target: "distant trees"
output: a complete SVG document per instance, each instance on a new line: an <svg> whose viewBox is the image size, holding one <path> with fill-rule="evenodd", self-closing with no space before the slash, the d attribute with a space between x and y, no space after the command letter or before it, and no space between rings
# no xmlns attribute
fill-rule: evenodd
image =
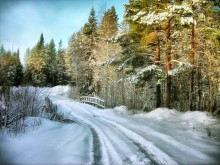
<svg viewBox="0 0 220 165"><path fill-rule="evenodd" d="M10 86L14 85L17 86L21 84L23 79L23 68L20 61L20 57L19 49L15 52L7 51L5 50L3 45L1 45L0 52L0 86Z"/></svg>
<svg viewBox="0 0 220 165"><path fill-rule="evenodd" d="M14 79L14 85L17 86L22 84L23 82L24 75L23 74L23 67L20 61L20 52L18 48L17 50L15 60L16 69L16 73Z"/></svg>
<svg viewBox="0 0 220 165"><path fill-rule="evenodd" d="M46 76L46 84L50 86L54 86L58 83L56 83L57 75L57 63L56 58L57 54L54 41L52 38L51 40L47 45L46 43L45 50L45 58L44 56L45 64L45 70L44 72Z"/></svg>
<svg viewBox="0 0 220 165"><path fill-rule="evenodd" d="M47 44L44 43L44 38L43 34L41 34L40 39L36 45L30 50L29 48L26 53L25 66L25 72L24 70L25 79L24 83L36 86L53 86L58 85L67 84L67 79L65 63L64 58L64 53L65 53L62 47L62 42L60 41L58 53L56 50L56 47L53 39Z"/></svg>
<svg viewBox="0 0 220 165"><path fill-rule="evenodd" d="M64 85L68 84L68 79L66 71L65 58L65 51L63 47L62 46L62 40L60 40L57 53L55 61L56 61L56 84Z"/></svg>
<svg viewBox="0 0 220 165"><path fill-rule="evenodd" d="M40 39L36 45L26 56L25 64L26 62L25 75L29 76L26 83L36 86L46 86L46 67L45 54L45 50L44 39L43 34L41 34Z"/></svg>

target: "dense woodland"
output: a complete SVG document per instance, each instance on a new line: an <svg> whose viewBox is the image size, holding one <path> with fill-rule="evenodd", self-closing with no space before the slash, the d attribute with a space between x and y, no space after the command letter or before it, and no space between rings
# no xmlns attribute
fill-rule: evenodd
<svg viewBox="0 0 220 165"><path fill-rule="evenodd" d="M174 108L180 111L195 110L204 111L208 111L214 114L220 114L220 19L220 4L219 0L156 0L152 1L142 0L130 0L125 6L124 21L119 24L116 12L114 6L104 12L101 20L97 21L96 11L92 8L87 22L78 32L74 32L71 36L67 48L62 48L62 41L60 41L57 51L53 38L49 43L45 43L43 34L41 34L40 39L34 47L26 51L25 65L22 66L19 59L19 50L13 52L5 50L2 44L0 54L0 86L13 86L24 85L41 86L70 85L75 87L76 93L73 97L77 98L83 95L94 95L103 98L106 102L108 107L113 107L117 105L125 105L130 109L138 109L146 111L151 110L157 107L163 107Z"/></svg>

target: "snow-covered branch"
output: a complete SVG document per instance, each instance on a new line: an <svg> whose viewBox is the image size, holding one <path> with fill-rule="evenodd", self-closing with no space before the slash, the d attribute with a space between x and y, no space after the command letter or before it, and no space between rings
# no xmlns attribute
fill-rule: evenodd
<svg viewBox="0 0 220 165"><path fill-rule="evenodd" d="M169 5L168 8L169 12L173 14L173 15L175 14L179 14L184 16L188 15L192 15L193 13L193 11L190 5L191 4L184 3L180 5Z"/></svg>
<svg viewBox="0 0 220 165"><path fill-rule="evenodd" d="M168 5L166 9L162 12L149 11L148 14L146 11L142 10L141 10L134 15L130 17L131 20L138 23L143 24L149 25L158 24L165 21L169 18L176 18L176 16L179 16L180 18L179 20L182 25L189 25L193 23L193 16L192 18L193 12L192 7L187 3L182 3L184 4L176 5Z"/></svg>
<svg viewBox="0 0 220 165"><path fill-rule="evenodd" d="M178 75L178 74L183 72L192 67L192 65L188 62L183 62L175 60L170 61L173 62L174 62L178 64L177 68L173 69L168 72L169 75L173 76Z"/></svg>
<svg viewBox="0 0 220 165"><path fill-rule="evenodd" d="M139 18L140 20L139 22L142 24L152 25L153 24L157 24L163 21L168 20L166 19L172 15L168 12L164 12L160 13L151 12L151 13L146 14L148 15L143 15ZM134 21L137 20L137 15L135 15L133 19Z"/></svg>

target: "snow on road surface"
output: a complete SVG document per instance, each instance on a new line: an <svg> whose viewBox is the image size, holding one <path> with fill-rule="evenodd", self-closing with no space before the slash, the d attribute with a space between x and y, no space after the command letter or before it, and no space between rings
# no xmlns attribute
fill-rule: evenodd
<svg viewBox="0 0 220 165"><path fill-rule="evenodd" d="M61 95L51 95L50 98L55 105L57 105L59 113L65 113L74 123L65 123L53 122L46 119L42 119L42 125L37 129L15 138L1 137L1 144L2 162L17 164L75 164L79 165L90 164L102 164L106 165L111 164L116 165L133 164L137 165L146 164L162 164L166 165L184 164L188 165L203 164L219 164L220 160L220 121L211 117L208 113L200 112L191 112L183 113L173 110L159 108L149 113L143 113L135 115L130 114L122 107L118 107L114 109L98 109L91 105L80 103Z"/></svg>

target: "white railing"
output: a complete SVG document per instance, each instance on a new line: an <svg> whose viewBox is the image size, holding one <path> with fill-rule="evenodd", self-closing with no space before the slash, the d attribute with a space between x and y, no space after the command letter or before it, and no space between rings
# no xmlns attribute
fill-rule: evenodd
<svg viewBox="0 0 220 165"><path fill-rule="evenodd" d="M105 101L97 97L82 96L80 98L80 102L85 103L89 103L97 106L104 109L105 107Z"/></svg>

